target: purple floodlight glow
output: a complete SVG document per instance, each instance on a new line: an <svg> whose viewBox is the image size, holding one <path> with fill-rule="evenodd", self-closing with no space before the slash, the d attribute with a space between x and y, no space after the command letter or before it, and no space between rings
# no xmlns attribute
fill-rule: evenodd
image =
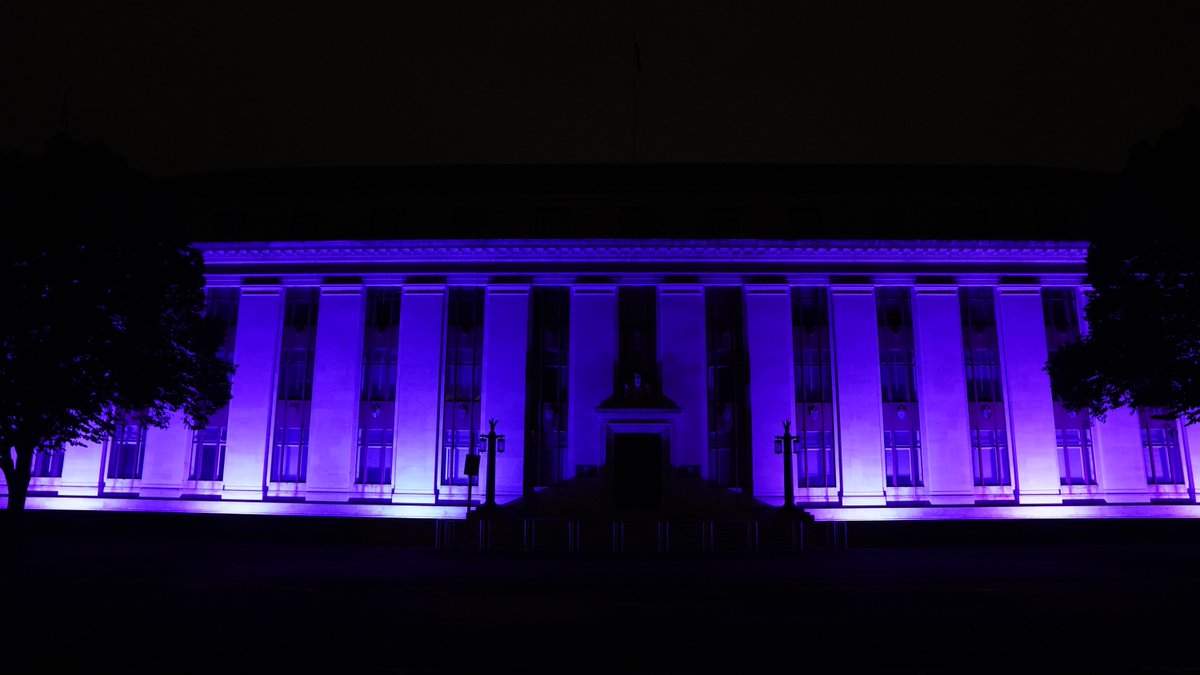
<svg viewBox="0 0 1200 675"><path fill-rule="evenodd" d="M33 479L29 508L338 516L460 518L492 481L497 503L642 517L619 505L652 503L697 514L696 503L723 505L751 496L766 506L781 506L786 492L820 520L912 520L1038 518L1179 518L1200 516L1191 482L1193 430L1183 429L1169 469L1148 470L1140 418L1115 412L1103 423L1057 414L1043 366L1053 340L1044 303L1081 292L1086 250L1084 243L697 240L541 240L203 243L209 286L220 290L231 331L226 347L237 366L231 404L201 433L180 425L148 430L142 445L125 440L73 448ZM478 480L465 473L466 457L480 455L481 422L493 418L507 443L503 453L481 460ZM774 447L782 419L793 423L795 471L789 489ZM964 322L960 297L966 288L995 314L983 323ZM902 300L903 321L893 322L880 297ZM141 472L105 472L115 457ZM300 294L313 303L304 321L298 314ZM979 456L1004 466L984 472Z"/></svg>

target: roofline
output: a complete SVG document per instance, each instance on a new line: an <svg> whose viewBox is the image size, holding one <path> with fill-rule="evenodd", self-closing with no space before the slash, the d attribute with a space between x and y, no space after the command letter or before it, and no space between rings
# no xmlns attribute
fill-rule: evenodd
<svg viewBox="0 0 1200 675"><path fill-rule="evenodd" d="M1083 241L897 240L636 239L442 239L335 241L280 241L195 243L209 267L251 263L288 264L337 263L547 263L596 262L600 261L726 263L730 262L785 263L945 263L969 265L983 263L1082 264L1086 259L1088 243Z"/></svg>

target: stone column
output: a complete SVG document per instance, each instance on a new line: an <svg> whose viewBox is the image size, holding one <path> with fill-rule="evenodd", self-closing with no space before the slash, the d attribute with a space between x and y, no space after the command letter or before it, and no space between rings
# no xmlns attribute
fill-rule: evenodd
<svg viewBox="0 0 1200 675"><path fill-rule="evenodd" d="M393 501L404 503L433 503L437 496L437 464L439 448L438 421L442 405L441 395L444 372L444 345L446 288L441 285L411 285L404 287L401 305L396 434L395 476Z"/></svg>
<svg viewBox="0 0 1200 675"><path fill-rule="evenodd" d="M1104 421L1093 420L1093 460L1097 474L1097 481L1107 503L1149 503L1150 497L1146 477L1141 438L1140 422L1135 412L1126 407L1108 412ZM1077 304L1080 309L1080 334L1085 336L1089 329L1084 312L1087 302L1086 288L1081 287L1076 296Z"/></svg>
<svg viewBox="0 0 1200 675"><path fill-rule="evenodd" d="M913 315L923 460L929 497L932 504L970 504L974 502L973 487L974 480L970 452L970 425L968 412L959 297L954 287L917 287L913 294Z"/></svg>
<svg viewBox="0 0 1200 675"><path fill-rule="evenodd" d="M615 286L586 285L573 287L570 304L569 333L568 444L565 477L570 480L576 476L579 465L590 465L598 467L606 463L605 432L603 423L596 414L595 408L613 393L614 368L617 357L617 294Z"/></svg>
<svg viewBox="0 0 1200 675"><path fill-rule="evenodd" d="M1093 448L1099 483L1106 501L1110 503L1148 503L1151 497L1147 483L1145 463L1141 439L1141 426L1137 413L1129 408L1120 408L1107 413L1105 421L1096 420L1093 427L1095 436Z"/></svg>
<svg viewBox="0 0 1200 675"><path fill-rule="evenodd" d="M673 466L692 465L700 467L701 475L707 478L709 469L707 458L707 383L705 301L702 286L667 286L659 288L658 347L664 395L676 403L682 411L676 422L670 461Z"/></svg>
<svg viewBox="0 0 1200 675"><path fill-rule="evenodd" d="M351 493L357 445L357 415L359 410L365 304L362 285L323 285L319 302L311 408L307 473L305 492L308 501L346 501Z"/></svg>
<svg viewBox="0 0 1200 675"><path fill-rule="evenodd" d="M774 453L774 438L783 433L783 420L794 420L795 400L792 336L791 301L788 286L747 286L746 295L746 328L750 373L750 413L753 493L759 499L773 505L782 504L784 491L783 459Z"/></svg>
<svg viewBox="0 0 1200 675"><path fill-rule="evenodd" d="M1200 423L1187 426L1183 424L1185 420L1181 419L1181 450L1188 487L1188 495L1192 502L1200 501L1200 495L1196 487L1196 472L1200 465Z"/></svg>
<svg viewBox="0 0 1200 675"><path fill-rule="evenodd" d="M1048 355L1040 289L1035 287L1005 287L1000 289L997 304L997 319L1004 387L1007 400L1007 420L1011 430L1010 446L1015 468L1014 492L1019 503L1028 504L1061 503L1053 405L1049 376L1044 368Z"/></svg>
<svg viewBox="0 0 1200 675"><path fill-rule="evenodd" d="M101 472L104 444L88 442L81 446L66 445L63 461L63 470L58 493L65 496L97 496L104 481Z"/></svg>
<svg viewBox="0 0 1200 675"><path fill-rule="evenodd" d="M169 427L162 429L151 427L146 432L142 477L138 495L144 497L175 498L180 497L190 459L192 432L184 423L182 414L177 412L171 415Z"/></svg>
<svg viewBox="0 0 1200 675"><path fill-rule="evenodd" d="M284 300L284 289L279 286L243 286L239 303L234 355L236 370L233 377L223 481L224 485L223 499L262 499L266 461L270 439L277 383Z"/></svg>
<svg viewBox="0 0 1200 675"><path fill-rule="evenodd" d="M844 505L882 505L886 503L884 492L882 417L882 403L876 303L873 288L862 286L831 287L832 322L832 354L838 422L837 444L842 462L842 501Z"/></svg>
<svg viewBox="0 0 1200 675"><path fill-rule="evenodd" d="M526 397L526 362L529 338L528 334L530 291L529 286L511 285L488 286L485 294L482 379L481 434L488 431L487 419L498 419L497 433L505 435L506 448L504 453L497 456L496 493L497 503L505 503L523 494ZM485 451L481 463L480 486L486 486L486 477L491 470Z"/></svg>

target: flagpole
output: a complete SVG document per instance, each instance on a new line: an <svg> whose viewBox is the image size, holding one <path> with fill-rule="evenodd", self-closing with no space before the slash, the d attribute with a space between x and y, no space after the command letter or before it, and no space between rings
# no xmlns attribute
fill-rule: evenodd
<svg viewBox="0 0 1200 675"><path fill-rule="evenodd" d="M638 83L641 70L640 47L635 37L634 44L634 66L633 89L632 132L632 160L635 165L638 160Z"/></svg>

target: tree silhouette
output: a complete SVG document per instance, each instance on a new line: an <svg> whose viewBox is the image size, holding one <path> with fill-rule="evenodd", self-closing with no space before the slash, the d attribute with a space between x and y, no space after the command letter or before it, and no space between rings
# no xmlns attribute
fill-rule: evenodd
<svg viewBox="0 0 1200 675"><path fill-rule="evenodd" d="M216 355L224 332L220 322L206 318L201 255L174 234L166 202L155 198L149 182L104 147L58 137L43 156L25 157L10 155L0 159L5 221L14 231L0 253L0 437L0 465L7 483L9 512L20 512L24 508L35 452L69 452L69 446L102 441L124 414L134 414L147 424L164 427L173 411L180 411L188 424L197 427L229 399L232 365Z"/></svg>
<svg viewBox="0 0 1200 675"><path fill-rule="evenodd" d="M1121 406L1160 408L1162 417L1181 418L1190 424L1200 421L1200 258L1192 242L1200 219L1197 203L1200 187L1200 111L1188 108L1182 125L1164 133L1157 144L1141 143L1134 147L1118 188L1100 205L1098 225L1087 259L1088 303L1085 314L1090 331L1079 341L1067 345L1050 355L1047 365L1055 392L1069 409L1088 410L1098 416Z"/></svg>

